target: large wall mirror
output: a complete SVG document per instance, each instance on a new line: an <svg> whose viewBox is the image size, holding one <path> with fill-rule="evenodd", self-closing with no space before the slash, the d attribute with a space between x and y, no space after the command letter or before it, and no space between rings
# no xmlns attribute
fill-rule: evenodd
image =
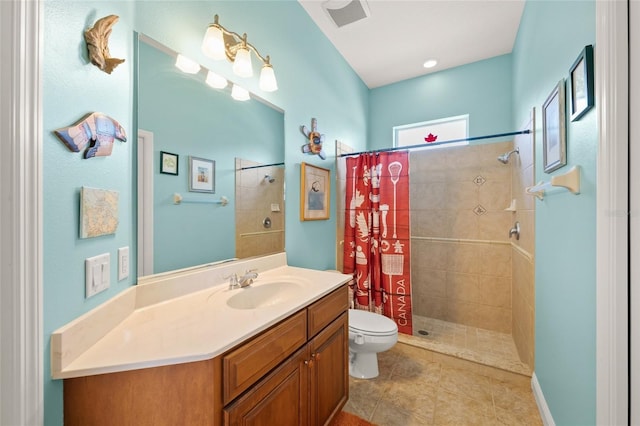
<svg viewBox="0 0 640 426"><path fill-rule="evenodd" d="M139 34L137 91L138 115L138 218L139 276L154 274L230 259L284 251L284 173L282 164L284 159L284 112L253 94L248 101L233 100L230 87L215 89L206 84L207 70L203 68L194 74L185 73L175 66L177 53L146 36ZM224 206L223 197L230 201Z"/></svg>

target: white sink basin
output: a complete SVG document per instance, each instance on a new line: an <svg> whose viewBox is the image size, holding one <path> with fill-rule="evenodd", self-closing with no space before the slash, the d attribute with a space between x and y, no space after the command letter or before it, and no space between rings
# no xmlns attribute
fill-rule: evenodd
<svg viewBox="0 0 640 426"><path fill-rule="evenodd" d="M270 307L286 302L299 295L302 289L301 285L292 281L274 281L271 282L254 285L243 288L236 294L229 298L226 303L230 307L236 309L252 309Z"/></svg>

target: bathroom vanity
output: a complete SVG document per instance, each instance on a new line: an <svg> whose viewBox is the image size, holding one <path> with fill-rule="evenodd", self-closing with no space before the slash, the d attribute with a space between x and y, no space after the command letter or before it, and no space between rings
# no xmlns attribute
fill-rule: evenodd
<svg viewBox="0 0 640 426"><path fill-rule="evenodd" d="M209 268L171 282L161 280L147 285L155 285L155 289L142 285L132 289L141 291L128 314L120 311L133 300L129 295L117 296L124 302L112 301L82 317L54 333L52 340L52 369L54 378L64 378L64 419L66 425L103 425L124 424L147 425L237 425L242 424L325 425L341 409L348 399L348 318L347 275L280 266L260 274L252 288L230 290L226 283L197 290L198 282L228 275L228 271L261 266L278 259L267 256L259 259L263 265L250 264L251 260ZM91 322L111 317L109 313L121 316L121 320L101 336L86 337L92 333ZM298 289L282 283L296 283ZM156 330L156 336L145 334Z"/></svg>

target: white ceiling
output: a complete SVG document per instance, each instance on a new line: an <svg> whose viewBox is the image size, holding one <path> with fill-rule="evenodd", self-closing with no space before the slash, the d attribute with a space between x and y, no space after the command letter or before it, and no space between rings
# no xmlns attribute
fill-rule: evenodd
<svg viewBox="0 0 640 426"><path fill-rule="evenodd" d="M368 0L369 17L338 28L321 5L326 0L298 0L309 15L369 88L374 88L411 78L512 52L525 0ZM438 59L438 66L427 70L421 65L430 58Z"/></svg>

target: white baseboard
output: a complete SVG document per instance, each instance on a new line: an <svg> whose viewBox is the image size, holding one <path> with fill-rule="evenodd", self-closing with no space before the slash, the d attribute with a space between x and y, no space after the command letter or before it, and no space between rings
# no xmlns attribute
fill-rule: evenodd
<svg viewBox="0 0 640 426"><path fill-rule="evenodd" d="M532 390L535 398L542 421L545 426L556 426L552 416L543 394L536 376L535 371L532 376L531 383Z"/></svg>

